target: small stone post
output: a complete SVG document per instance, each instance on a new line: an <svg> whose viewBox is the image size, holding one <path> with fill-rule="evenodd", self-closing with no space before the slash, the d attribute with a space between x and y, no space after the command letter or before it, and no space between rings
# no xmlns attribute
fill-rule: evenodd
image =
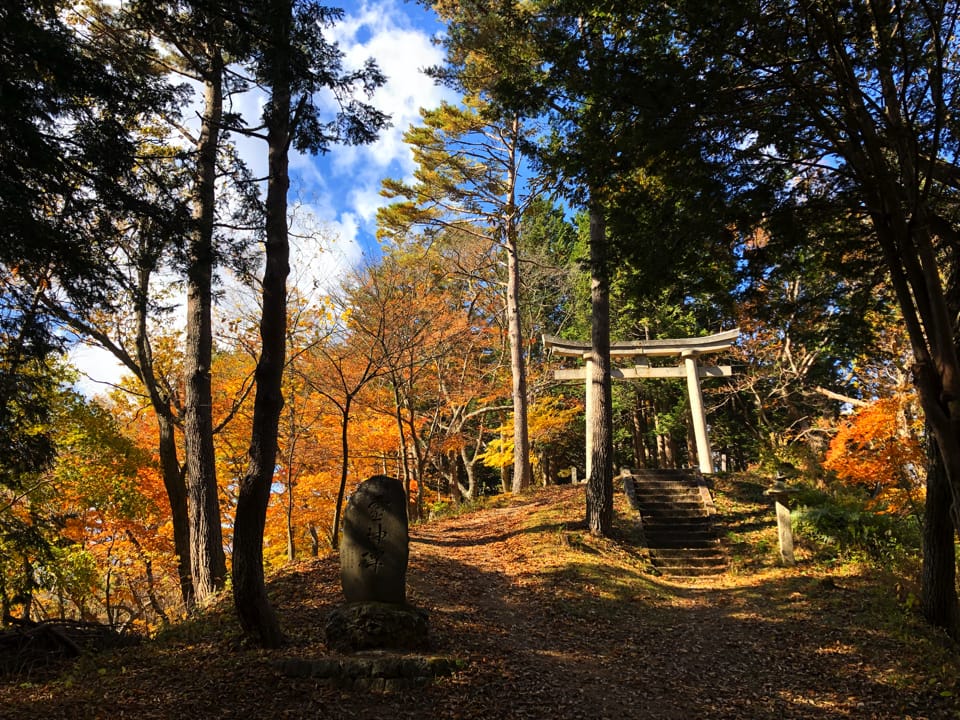
<svg viewBox="0 0 960 720"><path fill-rule="evenodd" d="M777 521L781 561L787 566L791 567L796 564L793 548L793 538L790 511L787 505L790 496L798 491L786 486L782 478L778 477L771 487L763 493L774 499Z"/></svg>

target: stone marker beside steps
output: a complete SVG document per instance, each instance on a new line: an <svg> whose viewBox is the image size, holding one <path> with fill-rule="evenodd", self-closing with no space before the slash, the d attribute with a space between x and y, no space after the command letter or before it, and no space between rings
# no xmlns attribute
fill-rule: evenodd
<svg viewBox="0 0 960 720"><path fill-rule="evenodd" d="M788 487L782 477L778 476L772 486L763 492L774 501L778 530L779 549L781 560L785 566L792 567L796 565L794 550L791 515L789 507L791 496L796 493L797 489Z"/></svg>

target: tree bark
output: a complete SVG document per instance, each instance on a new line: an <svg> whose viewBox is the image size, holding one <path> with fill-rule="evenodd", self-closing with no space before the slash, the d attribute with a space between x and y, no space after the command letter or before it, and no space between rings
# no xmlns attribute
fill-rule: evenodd
<svg viewBox="0 0 960 720"><path fill-rule="evenodd" d="M591 281L591 337L592 375L589 379L587 392L594 393L594 417L588 418L592 440L591 468L586 490L586 517L589 530L593 535L608 536L612 528L612 512L613 502L612 392L611 388L609 290L606 228L601 209L594 202L590 208L590 227L589 234Z"/></svg>
<svg viewBox="0 0 960 720"><path fill-rule="evenodd" d="M508 332L510 348L514 423L514 465L512 483L512 492L520 492L531 485L531 471L528 421L527 383L520 310L520 273L517 242L514 232L507 245L508 269L507 302Z"/></svg>
<svg viewBox="0 0 960 720"><path fill-rule="evenodd" d="M193 606L195 599L192 580L190 530L186 485L183 471L178 460L173 419L157 412L157 420L159 436L159 451L162 476L170 507L178 576L182 600L188 609Z"/></svg>
<svg viewBox="0 0 960 720"><path fill-rule="evenodd" d="M400 388L399 379L396 372L390 372L390 383L393 391L394 407L394 416L397 426L399 442L399 464L401 472L401 479L408 497L409 497L410 481L411 474L409 464L409 457L407 443L407 436L404 427L404 422L402 414L403 404Z"/></svg>
<svg viewBox="0 0 960 720"><path fill-rule="evenodd" d="M287 541L287 563L295 563L297 554L294 519L296 474L294 470L296 460L297 442L298 437L297 420L294 403L289 404L288 420L289 424L288 440L285 455L286 473L284 498L285 504L286 537Z"/></svg>
<svg viewBox="0 0 960 720"><path fill-rule="evenodd" d="M466 490L464 494L467 500L471 501L476 499L478 492L476 472L474 464L467 456L467 450L465 446L460 447L460 456L467 479Z"/></svg>
<svg viewBox="0 0 960 720"><path fill-rule="evenodd" d="M635 391L633 394L633 403L631 409L632 431L632 440L634 460L634 468L641 468L646 467L646 456L644 440L646 434L645 429L645 420L642 410L642 401L640 393Z"/></svg>
<svg viewBox="0 0 960 720"><path fill-rule="evenodd" d="M135 337L135 344L137 359L137 374L149 397L156 418L158 429L158 451L162 477L170 508L179 583L181 595L185 608L190 609L195 601L192 578L190 531L187 491L184 472L179 460L175 434L176 425L169 395L161 392L159 382L155 372L152 351L147 326L149 287L153 266L152 262L140 265L135 304L137 329Z"/></svg>
<svg viewBox="0 0 960 720"><path fill-rule="evenodd" d="M256 368L256 389L248 468L239 485L234 531L233 570L234 602L242 630L263 647L277 647L284 641L279 623L266 592L263 563L263 537L267 510L275 469L280 414L283 406L282 382L286 350L287 277L289 273L289 247L287 217L287 195L289 187L289 149L291 133L291 107L292 87L289 46L293 23L290 0L275 0L270 7L271 96L267 110L268 176L265 225L266 260L262 284L263 301L260 325L261 355Z"/></svg>
<svg viewBox="0 0 960 720"><path fill-rule="evenodd" d="M287 553L287 559L288 563L294 563L296 560L296 546L294 524L293 520L294 510L294 481L288 465L288 473L286 487L285 517L286 521Z"/></svg>
<svg viewBox="0 0 960 720"><path fill-rule="evenodd" d="M461 465L459 453L455 451L449 451L448 456L451 468L450 471L450 487L451 501L458 506L463 502L461 476Z"/></svg>
<svg viewBox="0 0 960 720"><path fill-rule="evenodd" d="M951 516L952 499L944 465L937 443L932 433L928 431L928 446L927 489L923 525L923 560L921 576L921 606L924 616L928 622L947 631L955 640L958 636L958 601L956 589L956 561L954 541L954 528Z"/></svg>
<svg viewBox="0 0 960 720"><path fill-rule="evenodd" d="M339 550L339 531L342 514L342 510L348 474L349 456L349 444L348 427L352 401L352 396L347 394L344 405L341 409L342 414L341 423L341 451L342 455L341 468L341 475L335 507L334 519L330 539L332 550ZM409 504L409 486L406 490Z"/></svg>
<svg viewBox="0 0 960 720"><path fill-rule="evenodd" d="M512 491L516 493L528 488L532 482L528 420L528 405L526 372L520 304L521 273L519 259L517 220L516 189L518 178L518 153L517 140L520 135L520 121L515 116L511 123L509 150L510 166L508 172L508 185L509 189L504 216L504 235L507 258L507 299L506 306L511 365L514 430L514 462L512 484Z"/></svg>
<svg viewBox="0 0 960 720"><path fill-rule="evenodd" d="M213 245L216 163L223 109L222 82L223 64L219 53L214 52L205 82L205 105L199 143L197 175L194 200L196 225L190 241L187 276L187 323L184 367L185 383L184 433L185 437L190 534L192 578L197 601L203 604L225 585L226 564L223 546L213 440L211 376L212 352L212 309Z"/></svg>

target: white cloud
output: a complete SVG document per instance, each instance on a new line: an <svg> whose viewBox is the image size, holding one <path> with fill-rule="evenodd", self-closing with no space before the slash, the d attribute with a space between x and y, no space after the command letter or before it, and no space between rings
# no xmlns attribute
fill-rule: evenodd
<svg viewBox="0 0 960 720"><path fill-rule="evenodd" d="M80 379L73 385L77 390L88 397L109 393L114 385L118 384L121 378L127 373L127 369L120 363L112 353L100 347L81 343L74 346L68 353L68 361L80 372Z"/></svg>
<svg viewBox="0 0 960 720"><path fill-rule="evenodd" d="M324 213L317 208L305 203L299 203L295 208L290 222L291 266L290 282L306 293L326 293L335 289L343 277L361 261L363 252L358 237L360 233L358 219L353 213L341 212L336 220L323 220Z"/></svg>
<svg viewBox="0 0 960 720"><path fill-rule="evenodd" d="M383 130L375 142L364 146L333 146L326 155L315 157L291 151L290 168L293 175L292 193L311 208L317 219L341 235L344 243L359 243L357 250L346 254L359 260L359 246L370 247L375 229L376 210L387 202L379 194L382 180L387 177L410 177L414 168L411 151L402 139L410 125L420 122L420 108L436 107L445 99L455 102L456 96L451 91L436 84L424 71L443 62L443 50L432 41L437 26L431 11L400 0L373 0L356 4L329 32L329 38L337 42L344 55L344 67L348 70L358 69L372 57L387 77L387 82L367 101L390 117L391 126ZM261 141L235 137L241 155L258 177L266 176L266 153ZM240 112L254 126L259 120L265 96L260 92L249 92L235 99L234 111ZM332 99L328 99L330 113L336 110ZM323 104L323 93L316 100Z"/></svg>
<svg viewBox="0 0 960 720"><path fill-rule="evenodd" d="M429 20L428 12L411 4L403 5L395 0L385 0L381 2L363 2L333 29L332 36L344 53L345 67L358 68L369 58L374 58L388 80L374 95L370 103L391 116L391 126L383 131L376 142L365 146L338 147L331 152L328 166L333 179L349 178L349 192L341 192L336 203L362 220L364 232L372 234L376 210L386 202L379 194L381 180L389 176L410 176L414 168L411 152L402 139L409 126L420 121L419 109L437 107L443 99L456 100L452 92L438 85L424 72L428 67L440 64L443 59L443 50L433 43L431 31L426 23L416 25L410 16L417 14ZM342 187L341 183L331 183L329 187Z"/></svg>
<svg viewBox="0 0 960 720"><path fill-rule="evenodd" d="M291 223L292 279L305 291L324 292L333 289L348 272L362 263L365 252L376 252L373 239L376 210L388 202L378 194L384 177L410 177L414 168L411 152L401 138L411 124L420 122L420 107L435 108L444 100L457 101L452 91L438 86L423 71L442 62L443 50L431 41L438 27L427 9L400 0L371 0L357 3L331 31L331 39L336 40L344 53L344 68L357 69L371 56L387 77L387 83L376 91L369 103L391 116L391 127L384 130L374 144L358 147L334 146L326 156L312 157L291 151L290 166L293 177L290 204L300 201ZM105 383L114 383L122 376L122 367L104 350L80 344L71 353L71 361L85 375L78 387L90 396L110 389ZM267 170L267 154L264 142L235 134L238 151L256 177L264 178ZM258 125L266 95L259 90L235 97L229 111L238 112L252 125ZM184 112L188 125L193 127L202 100L196 94Z"/></svg>
<svg viewBox="0 0 960 720"><path fill-rule="evenodd" d="M329 32L329 38L337 42L344 55L344 67L348 70L358 69L372 57L387 77L387 82L367 101L390 116L391 126L383 130L375 142L364 146L333 146L325 156L314 157L291 151L290 168L295 177L292 191L313 207L318 219L347 233L346 237L366 244L374 230L376 210L387 202L378 194L384 177L410 177L414 168L411 151L403 141L403 134L420 120L420 109L437 107L443 100L456 101L456 94L438 85L424 71L443 62L443 50L432 41L439 26L432 11L404 0L368 0L356 4ZM239 135L233 137L241 156L258 178L267 175L267 154L263 141ZM256 126L260 120L266 96L262 91L255 90L233 97L228 111L240 113L250 125ZM336 110L332 99L328 99L330 113ZM323 103L323 93L316 100Z"/></svg>

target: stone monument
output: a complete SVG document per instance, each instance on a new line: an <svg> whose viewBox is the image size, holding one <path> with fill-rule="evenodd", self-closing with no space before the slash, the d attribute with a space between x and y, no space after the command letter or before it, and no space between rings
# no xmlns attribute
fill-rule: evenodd
<svg viewBox="0 0 960 720"><path fill-rule="evenodd" d="M328 619L326 627L327 645L333 649L348 651L375 649L423 649L429 645L426 611L408 605L406 601L406 576L409 554L409 545L406 495L400 480L378 474L361 483L350 498L344 514L343 537L340 547L341 583L347 604L333 611Z"/></svg>
<svg viewBox="0 0 960 720"><path fill-rule="evenodd" d="M348 603L369 601L398 604L406 603L406 574L409 552L408 524L405 493L401 481L382 475L376 475L361 483L350 498L344 514L343 535L340 549L341 581L345 598Z"/></svg>

